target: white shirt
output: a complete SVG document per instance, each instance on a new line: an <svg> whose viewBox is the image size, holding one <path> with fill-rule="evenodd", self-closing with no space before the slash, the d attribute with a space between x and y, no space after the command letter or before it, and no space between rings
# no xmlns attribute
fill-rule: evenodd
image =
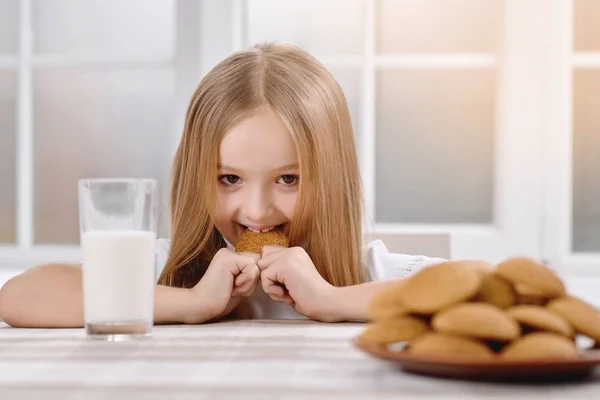
<svg viewBox="0 0 600 400"><path fill-rule="evenodd" d="M374 240L366 246L364 254L364 266L366 270L368 281L380 281L406 277L427 266L444 261L442 258L432 258L419 255L411 255L391 253L381 240ZM291 306L271 300L265 293L259 284L250 302L254 319L296 319L305 317L298 313ZM156 274L157 280L166 263L170 246L170 240L164 239L158 239L156 249Z"/></svg>

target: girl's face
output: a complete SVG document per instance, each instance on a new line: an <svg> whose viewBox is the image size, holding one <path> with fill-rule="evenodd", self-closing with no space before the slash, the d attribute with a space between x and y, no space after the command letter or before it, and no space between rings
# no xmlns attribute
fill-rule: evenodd
<svg viewBox="0 0 600 400"><path fill-rule="evenodd" d="M254 113L226 132L219 149L218 175L217 206L215 214L215 226L227 241L235 245L244 229L263 230L283 228L292 218L298 194L299 180L299 162L295 145L289 132L278 116L269 107L261 107Z"/></svg>

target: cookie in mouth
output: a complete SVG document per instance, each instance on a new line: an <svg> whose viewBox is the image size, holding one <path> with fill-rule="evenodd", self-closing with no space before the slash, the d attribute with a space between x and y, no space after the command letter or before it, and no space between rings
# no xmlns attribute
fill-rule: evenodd
<svg viewBox="0 0 600 400"><path fill-rule="evenodd" d="M280 225L268 230L258 231L246 228L235 245L235 252L251 252L261 254L263 246L272 245L276 245L285 247L289 247L289 241L284 232L282 225Z"/></svg>

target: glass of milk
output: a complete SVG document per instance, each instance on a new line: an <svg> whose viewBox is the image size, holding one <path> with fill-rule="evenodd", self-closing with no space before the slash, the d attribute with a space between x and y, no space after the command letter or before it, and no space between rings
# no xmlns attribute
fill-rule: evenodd
<svg viewBox="0 0 600 400"><path fill-rule="evenodd" d="M150 336L153 324L155 277L155 248L157 225L157 182L152 179L84 179L78 181L79 211L81 238L84 312L85 329L88 337L110 340L125 340L137 337Z"/></svg>

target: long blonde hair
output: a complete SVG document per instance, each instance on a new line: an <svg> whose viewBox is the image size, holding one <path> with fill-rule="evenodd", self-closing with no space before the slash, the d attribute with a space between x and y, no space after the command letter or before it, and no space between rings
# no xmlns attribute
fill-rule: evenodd
<svg viewBox="0 0 600 400"><path fill-rule="evenodd" d="M230 129L261 106L267 106L277 113L292 135L300 160L300 188L294 216L288 225L287 232L291 246L303 245L323 278L336 287L362 283L362 191L351 120L347 104L341 88L329 72L314 58L296 46L277 44L262 44L233 54L220 63L203 78L192 97L187 113L184 132L174 159L171 188L171 250L158 283L172 286L193 287L203 275L216 252L227 244L216 229L212 218L216 205L218 149L224 134Z"/></svg>

